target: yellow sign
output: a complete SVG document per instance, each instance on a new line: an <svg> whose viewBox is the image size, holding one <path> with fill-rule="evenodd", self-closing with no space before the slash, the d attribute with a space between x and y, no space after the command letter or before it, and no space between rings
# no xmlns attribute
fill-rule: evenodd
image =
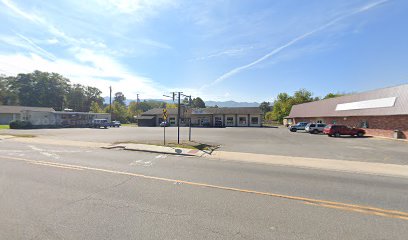
<svg viewBox="0 0 408 240"><path fill-rule="evenodd" d="M164 121L166 121L168 117L167 110L168 109L163 109L163 117Z"/></svg>

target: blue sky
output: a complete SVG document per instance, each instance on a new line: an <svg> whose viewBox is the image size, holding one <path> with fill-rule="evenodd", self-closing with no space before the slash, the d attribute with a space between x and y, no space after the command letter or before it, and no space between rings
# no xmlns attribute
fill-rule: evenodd
<svg viewBox="0 0 408 240"><path fill-rule="evenodd" d="M0 74L12 75L37 70L57 72L69 78L72 82L95 86L101 89L104 95L108 95L110 84L114 91L121 91L129 98L135 98L137 93L143 98L159 98L171 91L180 91L209 100L272 101L280 91L291 93L301 88L309 89L317 96L323 96L329 92L355 92L408 83L408 0L341 0L321 1L221 0L202 1L194 0L66 0L44 1L38 0L24 1L0 0Z"/></svg>

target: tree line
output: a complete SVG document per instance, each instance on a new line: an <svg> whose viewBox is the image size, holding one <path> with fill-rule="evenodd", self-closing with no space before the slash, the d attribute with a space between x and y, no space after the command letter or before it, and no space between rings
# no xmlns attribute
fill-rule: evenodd
<svg viewBox="0 0 408 240"><path fill-rule="evenodd" d="M337 97L346 95L342 93L329 93L323 98L318 97L314 97L312 92L305 89L299 89L301 90L295 91L293 95L288 95L290 94L284 92L278 94L275 100L272 104L269 102L263 102L260 104L260 108L264 116L265 121L269 122L274 121L282 123L285 116L286 118L289 114L293 105L310 102Z"/></svg>
<svg viewBox="0 0 408 240"><path fill-rule="evenodd" d="M59 111L67 110L77 112L112 113L112 120L118 120L122 122L135 122L134 116L138 116L142 113L154 108L176 108L177 104L154 100L146 100L139 102L135 101L131 101L126 105L126 96L121 92L115 92L111 108L109 103L105 103L101 90L95 87L78 84L72 84L69 79L57 73L52 73L37 71L30 73L21 73L16 76L12 76L0 75L0 105L7 105L39 107L49 107ZM205 108L205 102L198 97L191 100L187 99L183 99L183 104L188 104L192 107L197 108Z"/></svg>

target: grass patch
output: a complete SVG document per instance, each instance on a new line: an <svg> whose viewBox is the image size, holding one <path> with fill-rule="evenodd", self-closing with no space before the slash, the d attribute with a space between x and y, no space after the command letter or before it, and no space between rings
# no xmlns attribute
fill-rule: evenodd
<svg viewBox="0 0 408 240"><path fill-rule="evenodd" d="M0 134L0 135L4 135L16 137L25 138L32 138L36 137L36 135L28 134Z"/></svg>
<svg viewBox="0 0 408 240"><path fill-rule="evenodd" d="M3 129L9 129L9 125L0 125L0 130Z"/></svg>
<svg viewBox="0 0 408 240"><path fill-rule="evenodd" d="M137 127L138 125L134 123L129 123L127 124L121 124L121 126L126 127Z"/></svg>

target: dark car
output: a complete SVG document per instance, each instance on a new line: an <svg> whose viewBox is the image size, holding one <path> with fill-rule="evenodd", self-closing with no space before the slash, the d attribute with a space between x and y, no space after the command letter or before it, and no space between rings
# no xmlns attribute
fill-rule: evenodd
<svg viewBox="0 0 408 240"><path fill-rule="evenodd" d="M92 122L91 127L94 128L100 128L102 127L106 129L110 124L109 123L107 119L93 119Z"/></svg>
<svg viewBox="0 0 408 240"><path fill-rule="evenodd" d="M305 130L305 128L308 123L306 122L300 122L295 125L293 125L288 128L291 132L295 132L299 130Z"/></svg>
<svg viewBox="0 0 408 240"><path fill-rule="evenodd" d="M358 128L353 128L348 126L342 125L329 124L324 128L323 133L326 134L330 137L335 136L335 137L339 137L342 135L346 135L362 137L366 134L365 130Z"/></svg>
<svg viewBox="0 0 408 240"><path fill-rule="evenodd" d="M112 121L111 123L111 127L120 127L121 125L120 121Z"/></svg>

